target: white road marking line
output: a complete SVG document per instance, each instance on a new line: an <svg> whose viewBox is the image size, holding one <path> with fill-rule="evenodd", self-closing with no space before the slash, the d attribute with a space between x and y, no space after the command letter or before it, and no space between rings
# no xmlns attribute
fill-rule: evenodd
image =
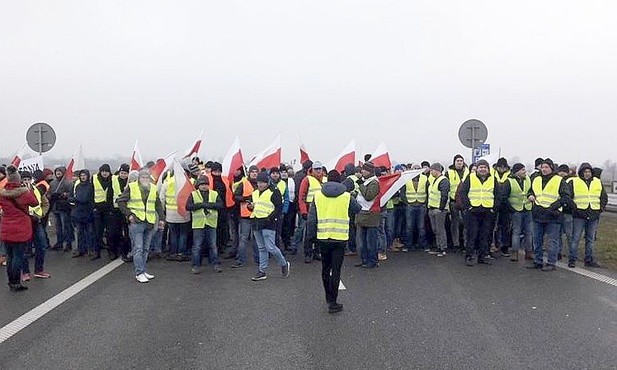
<svg viewBox="0 0 617 370"><path fill-rule="evenodd" d="M60 305L109 273L124 263L120 258L109 263L71 286L13 321L0 329L0 344L4 342L8 339ZM26 292L19 294L28 294Z"/></svg>
<svg viewBox="0 0 617 370"><path fill-rule="evenodd" d="M558 261L555 265L565 270L579 274L607 284L617 287L617 279L612 278L595 272L583 269L577 267L575 268L571 268L567 267L567 264Z"/></svg>
<svg viewBox="0 0 617 370"><path fill-rule="evenodd" d="M341 290L346 290L346 288L341 279L339 282L339 286L338 290L340 291Z"/></svg>

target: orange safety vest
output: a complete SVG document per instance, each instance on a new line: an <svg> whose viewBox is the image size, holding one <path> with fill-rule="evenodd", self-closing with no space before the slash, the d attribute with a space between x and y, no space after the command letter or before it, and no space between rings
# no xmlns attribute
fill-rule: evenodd
<svg viewBox="0 0 617 370"><path fill-rule="evenodd" d="M50 188L50 185L46 182L48 181L43 180L36 183L35 186L36 187L38 188L39 185L44 185L42 186L46 189L45 190L44 194L48 192Z"/></svg>
<svg viewBox="0 0 617 370"><path fill-rule="evenodd" d="M250 197L254 191L254 189L250 181L244 177L243 179L242 177L241 183L243 187L243 191L242 196L245 198ZM240 204L240 214L241 218L248 218L252 215L252 211L248 209L248 205L249 203L243 200Z"/></svg>
<svg viewBox="0 0 617 370"><path fill-rule="evenodd" d="M221 178L226 188L225 197L225 202L226 208L228 208L232 207L235 203L233 199L233 192L231 187L229 181L226 176L221 176ZM211 174L207 172L206 176L208 177L210 188L215 191L214 187L213 178Z"/></svg>

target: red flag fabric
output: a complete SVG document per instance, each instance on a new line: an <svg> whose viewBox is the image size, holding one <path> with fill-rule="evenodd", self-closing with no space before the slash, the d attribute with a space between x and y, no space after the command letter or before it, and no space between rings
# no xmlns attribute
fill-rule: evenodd
<svg viewBox="0 0 617 370"><path fill-rule="evenodd" d="M423 172L422 168L417 170L414 170L378 177L380 189L379 193L374 202L370 210L377 211L387 203L406 183Z"/></svg>
<svg viewBox="0 0 617 370"><path fill-rule="evenodd" d="M355 163L355 156L356 152L355 147L355 140L351 140L351 142L343 149L339 155L330 161L326 163L326 167L329 171L335 169L339 172L343 172L345 167L349 163Z"/></svg>
<svg viewBox="0 0 617 370"><path fill-rule="evenodd" d="M163 177L160 176L168 169L173 167L173 163L176 151L175 151L164 158L158 159L154 166L150 170L153 181L158 184L159 180Z"/></svg>
<svg viewBox="0 0 617 370"><path fill-rule="evenodd" d="M199 152L204 132L202 129L201 133L194 144L188 149L184 152L188 153L183 157L183 159L192 157L193 155L197 155Z"/></svg>
<svg viewBox="0 0 617 370"><path fill-rule="evenodd" d="M136 140L133 152L131 157L130 164L130 170L140 170L143 166L143 161L138 146L138 141Z"/></svg>
<svg viewBox="0 0 617 370"><path fill-rule="evenodd" d="M233 142L227 152L225 156L222 164L223 170L222 175L227 177L229 179L233 179L234 174L236 170L244 166L244 162L242 152L240 146L239 138L236 136Z"/></svg>
<svg viewBox="0 0 617 370"><path fill-rule="evenodd" d="M300 164L302 164L311 159L306 148L303 143L300 146Z"/></svg>
<svg viewBox="0 0 617 370"><path fill-rule="evenodd" d="M389 151L386 145L382 141L378 146L373 153L371 157L371 162L377 167L382 167L391 168L392 166L389 154Z"/></svg>
<svg viewBox="0 0 617 370"><path fill-rule="evenodd" d="M12 160L10 164L18 168L23 158L27 148L27 144L25 142L20 148Z"/></svg>
<svg viewBox="0 0 617 370"><path fill-rule="evenodd" d="M281 135L279 134L270 145L256 155L254 159L249 163L249 166L256 165L259 169L264 168L279 167L281 162Z"/></svg>
<svg viewBox="0 0 617 370"><path fill-rule="evenodd" d="M180 163L177 159L173 159L173 163L174 177L176 194L177 206L177 211L181 216L186 217L188 213L186 209L186 205L191 194L191 192L195 190L194 186L186 175Z"/></svg>

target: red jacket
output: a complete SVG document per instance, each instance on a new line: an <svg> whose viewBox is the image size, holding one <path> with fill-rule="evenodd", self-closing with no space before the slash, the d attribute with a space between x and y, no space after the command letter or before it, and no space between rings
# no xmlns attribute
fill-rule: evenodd
<svg viewBox="0 0 617 370"><path fill-rule="evenodd" d="M38 201L33 192L23 187L18 183L8 183L4 189L0 190L0 203L3 213L1 221L1 232L0 239L5 242L12 243L23 243L31 241L33 237L32 222L28 211L28 207L33 207L38 205Z"/></svg>

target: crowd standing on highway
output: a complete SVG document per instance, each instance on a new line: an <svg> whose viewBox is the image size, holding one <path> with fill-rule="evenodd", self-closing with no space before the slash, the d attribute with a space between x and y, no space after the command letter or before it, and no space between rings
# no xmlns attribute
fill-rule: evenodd
<svg viewBox="0 0 617 370"><path fill-rule="evenodd" d="M286 164L271 168L236 168L233 178L223 176L221 163L200 161L197 157L182 166L194 188L180 208L176 186L178 174L167 170L159 182L153 181L150 163L138 171L132 171L126 163L113 172L108 164L103 164L93 176L85 169L69 174L64 167L19 173L14 166L0 167L1 246L0 261L6 266L10 290L17 291L28 289L23 283L31 279L29 259L34 256L34 278L46 279L52 276L44 268L46 250L72 252L73 258L99 259L104 248L110 261L119 258L133 263L136 281L145 283L155 278L146 265L149 258L165 258L169 261L190 261L190 273L201 274L205 259L216 273L222 273L221 259L233 259L232 269L244 268L251 257L257 269L252 281L266 280L270 254L285 279L290 275L289 257L302 250L305 264L321 259L324 290L330 313L339 312L343 307L336 301L343 256L358 256L355 266L374 270L393 252L423 251L441 258L450 254L463 253L466 266L490 265L492 260L503 257L517 262L521 256L528 261L528 268L551 272L564 254L570 268L576 267L579 243L584 234L584 266L598 267L593 250L599 219L609 199L600 182L601 170L583 162L577 170L565 165L558 166L550 159L538 158L531 172L518 162L511 167L503 157L493 165L482 159L468 167L461 155L456 155L447 169L439 163L399 164L392 168L376 167L367 155L361 167L349 162L342 173L327 170L319 161L306 160L298 172ZM379 207L380 177L415 169L423 170L390 198L384 207ZM48 229L55 231L54 244L50 244Z"/></svg>

